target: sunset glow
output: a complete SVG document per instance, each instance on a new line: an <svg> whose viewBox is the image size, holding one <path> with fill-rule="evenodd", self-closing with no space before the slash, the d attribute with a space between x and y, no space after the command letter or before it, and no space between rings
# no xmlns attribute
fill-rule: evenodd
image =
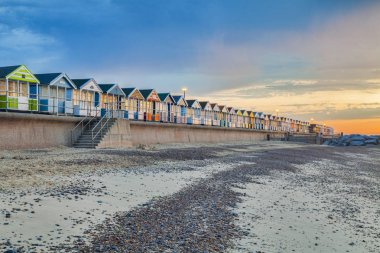
<svg viewBox="0 0 380 253"><path fill-rule="evenodd" d="M159 92L184 93L182 89L186 87L186 98L197 98L249 110L271 113L288 116L302 120L313 118L320 123L326 122L347 133L380 133L380 127L377 123L380 116L380 1L280 1L171 1L113 1L93 0L89 11L88 5L79 1L38 1L34 3L26 1L5 1L0 6L0 66L6 66L24 63L37 73L41 71L48 72L64 71L75 77L83 75L93 77L100 83L118 83L121 87L156 88ZM57 18L66 14L70 19ZM37 14L44 9L44 15Z"/></svg>

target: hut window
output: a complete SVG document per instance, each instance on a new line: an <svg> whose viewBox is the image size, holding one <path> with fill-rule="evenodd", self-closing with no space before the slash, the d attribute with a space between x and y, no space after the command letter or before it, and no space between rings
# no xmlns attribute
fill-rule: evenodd
<svg viewBox="0 0 380 253"><path fill-rule="evenodd" d="M79 104L78 101L78 97L79 91L77 90L73 90L73 103L74 105L78 105Z"/></svg>
<svg viewBox="0 0 380 253"><path fill-rule="evenodd" d="M57 96L56 91L57 93L57 88L55 87L50 87L50 97L52 98L56 98Z"/></svg>
<svg viewBox="0 0 380 253"><path fill-rule="evenodd" d="M89 102L93 101L93 94L90 92L88 92L87 95L87 101Z"/></svg>
<svg viewBox="0 0 380 253"><path fill-rule="evenodd" d="M80 100L81 102L85 102L86 100L86 91L82 91L80 96Z"/></svg>
<svg viewBox="0 0 380 253"><path fill-rule="evenodd" d="M0 80L0 95L6 95L6 84L5 80Z"/></svg>
<svg viewBox="0 0 380 253"><path fill-rule="evenodd" d="M107 103L107 95L103 94L102 95L102 103L105 104Z"/></svg>
<svg viewBox="0 0 380 253"><path fill-rule="evenodd" d="M28 95L28 90L27 83L25 82L20 82L20 95L24 97L27 97Z"/></svg>
<svg viewBox="0 0 380 253"><path fill-rule="evenodd" d="M9 81L9 96L17 97L18 93L17 95L17 86L18 86L16 81Z"/></svg>
<svg viewBox="0 0 380 253"><path fill-rule="evenodd" d="M49 94L48 89L48 87L46 86L39 86L40 96L41 99L47 99Z"/></svg>
<svg viewBox="0 0 380 253"><path fill-rule="evenodd" d="M58 91L58 97L61 99L65 99L65 90L63 88L59 88Z"/></svg>

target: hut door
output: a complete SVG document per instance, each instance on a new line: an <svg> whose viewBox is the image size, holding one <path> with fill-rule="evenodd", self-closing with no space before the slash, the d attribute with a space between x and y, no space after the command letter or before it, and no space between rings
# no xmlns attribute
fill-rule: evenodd
<svg viewBox="0 0 380 253"><path fill-rule="evenodd" d="M97 107L99 106L100 100L100 94L99 93L95 93L94 106Z"/></svg>

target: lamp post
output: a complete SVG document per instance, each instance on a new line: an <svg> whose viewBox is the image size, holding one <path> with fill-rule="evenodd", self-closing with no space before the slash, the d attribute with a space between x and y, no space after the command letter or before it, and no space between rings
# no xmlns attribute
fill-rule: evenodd
<svg viewBox="0 0 380 253"><path fill-rule="evenodd" d="M184 99L186 99L186 94L187 88L182 88Z"/></svg>

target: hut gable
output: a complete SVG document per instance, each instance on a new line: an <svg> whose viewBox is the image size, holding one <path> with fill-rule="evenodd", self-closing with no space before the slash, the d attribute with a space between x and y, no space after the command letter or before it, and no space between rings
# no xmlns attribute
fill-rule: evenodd
<svg viewBox="0 0 380 253"><path fill-rule="evenodd" d="M265 119L265 114L262 112L258 112L258 117L261 119Z"/></svg>
<svg viewBox="0 0 380 253"><path fill-rule="evenodd" d="M188 107L194 108L196 109L200 109L201 107L201 106L197 100L186 100L186 101L188 105Z"/></svg>
<svg viewBox="0 0 380 253"><path fill-rule="evenodd" d="M7 78L7 79L23 81L33 83L39 83L39 81L25 65L18 65L14 66L0 67L0 78Z"/></svg>
<svg viewBox="0 0 380 253"><path fill-rule="evenodd" d="M136 88L122 88L123 91L125 95L129 98L138 99L143 100L144 99L142 95L138 89Z"/></svg>
<svg viewBox="0 0 380 253"><path fill-rule="evenodd" d="M184 96L176 95L178 96L172 96L176 104L176 105L183 106L187 106L186 100L182 97Z"/></svg>
<svg viewBox="0 0 380 253"><path fill-rule="evenodd" d="M161 101L157 93L154 89L141 89L139 90L140 92L143 96L145 100L152 102L159 102Z"/></svg>
<svg viewBox="0 0 380 253"><path fill-rule="evenodd" d="M224 113L228 113L228 111L227 106L223 105L219 105L220 111Z"/></svg>
<svg viewBox="0 0 380 253"><path fill-rule="evenodd" d="M175 103L174 99L173 98L170 94L171 93L158 93L158 95L161 101L167 103Z"/></svg>
<svg viewBox="0 0 380 253"><path fill-rule="evenodd" d="M219 112L220 110L220 109L217 103L213 103L209 104L211 105L213 111L215 111Z"/></svg>
<svg viewBox="0 0 380 253"><path fill-rule="evenodd" d="M236 112L234 108L232 107L228 107L227 109L228 113L232 114L236 114Z"/></svg>
<svg viewBox="0 0 380 253"><path fill-rule="evenodd" d="M122 89L121 89L119 85L115 84L99 84L99 86L101 89L103 93L112 94L112 95L125 96L125 94Z"/></svg>
<svg viewBox="0 0 380 253"><path fill-rule="evenodd" d="M249 115L246 110L241 110L241 112L242 116L246 117L250 116Z"/></svg>
<svg viewBox="0 0 380 253"><path fill-rule="evenodd" d="M83 90L87 90L102 93L102 91L101 89L95 80L91 78L87 78L89 79L72 79L72 80L77 87L77 88Z"/></svg>
<svg viewBox="0 0 380 253"><path fill-rule="evenodd" d="M204 110L211 111L213 110L210 103L207 101L202 101L198 103L200 104L202 109Z"/></svg>

